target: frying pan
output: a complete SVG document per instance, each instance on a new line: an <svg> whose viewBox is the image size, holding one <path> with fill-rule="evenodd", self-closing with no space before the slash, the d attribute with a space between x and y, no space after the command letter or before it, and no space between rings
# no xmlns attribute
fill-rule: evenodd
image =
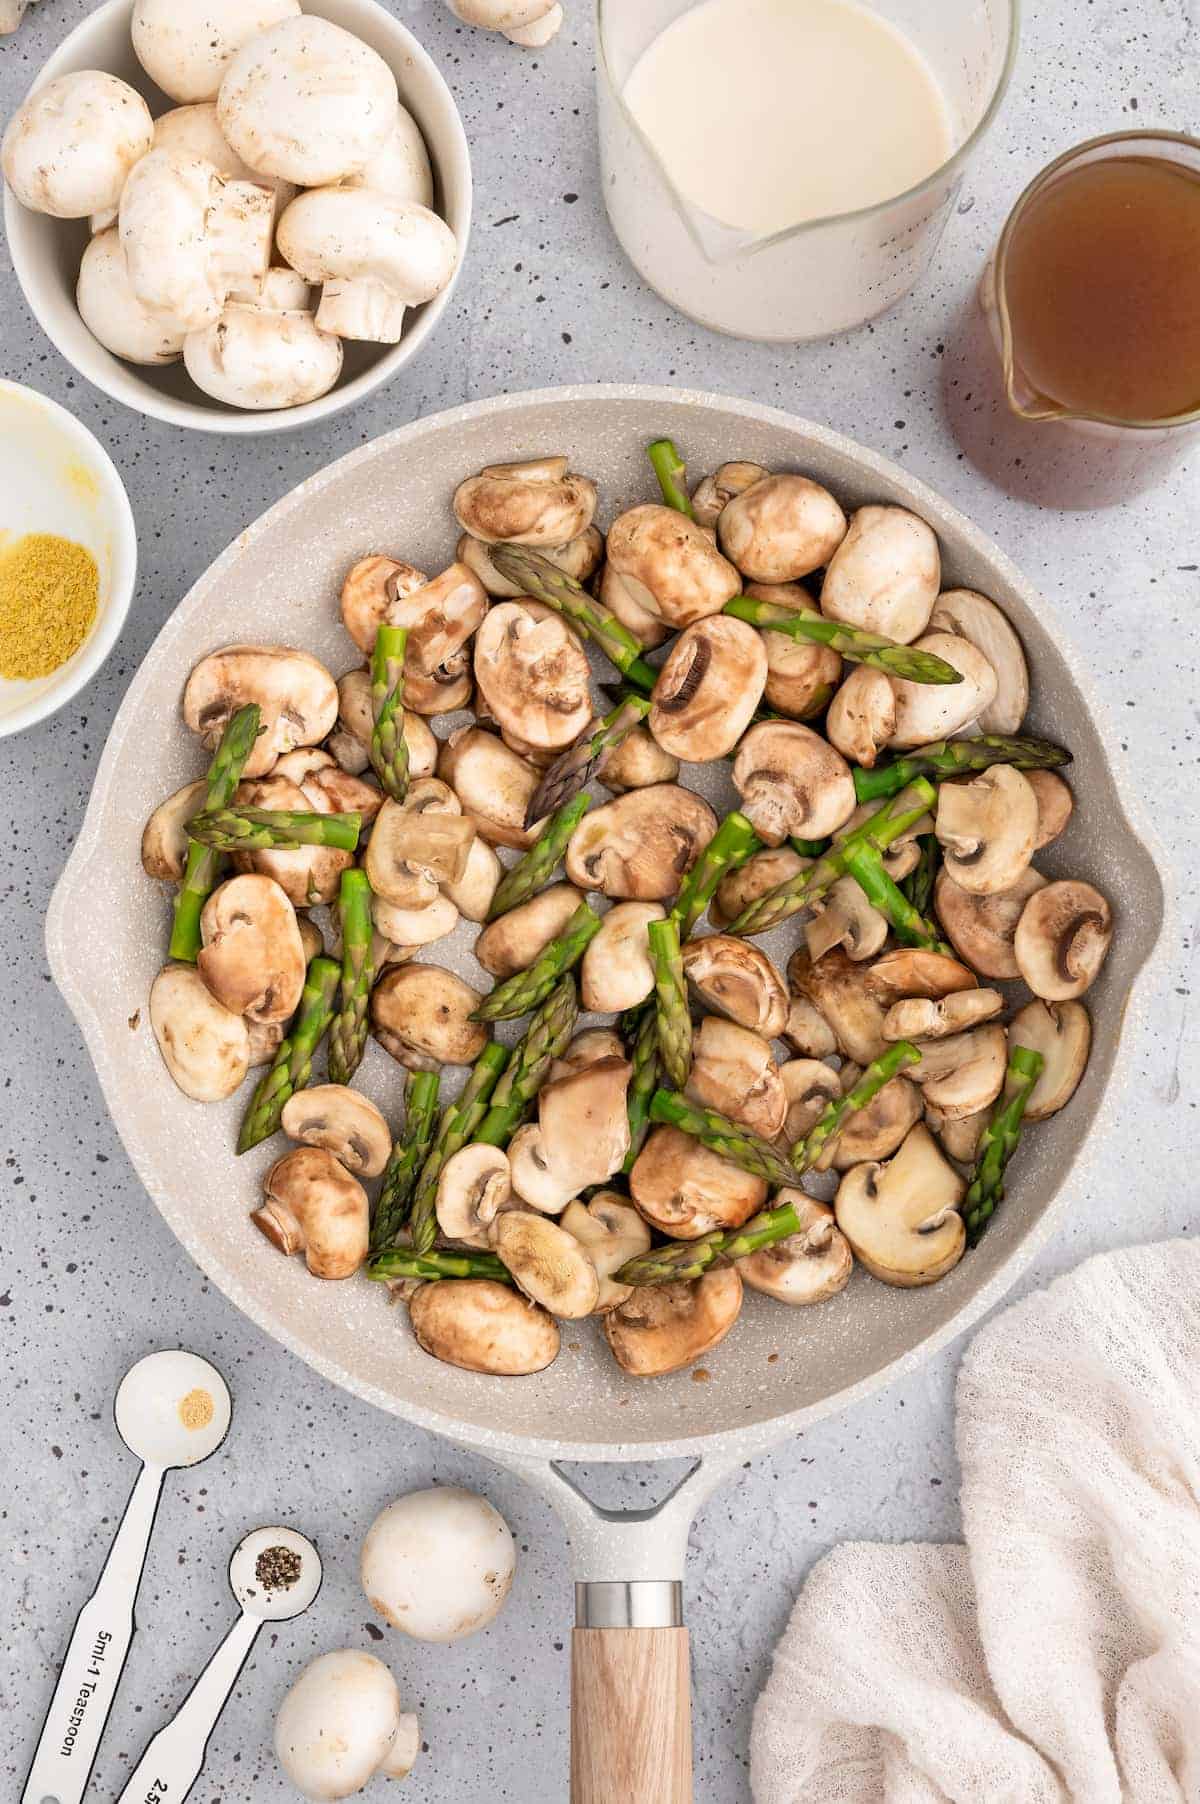
<svg viewBox="0 0 1200 1804"><path fill-rule="evenodd" d="M301 485L234 541L173 613L133 681L109 735L80 837L52 899L46 932L53 975L81 1025L117 1128L143 1185L188 1251L233 1302L318 1371L366 1400L514 1466L562 1509L570 1535L579 1603L573 1674L572 1795L577 1804L685 1804L691 1796L687 1652L680 1597L688 1526L699 1503L737 1463L876 1389L937 1350L999 1300L1053 1229L1081 1143L1098 1127L1128 1005L1164 922L1164 893L1144 829L1132 824L1110 761L1115 736L1099 722L1046 604L990 539L904 470L828 430L761 406L673 388L583 386L475 403L405 427L350 454ZM169 900L140 870L138 836L160 798L199 773L202 761L177 712L185 676L199 657L227 641L294 642L321 656L337 674L356 661L334 605L344 568L364 552L386 550L435 571L454 555L449 500L456 482L487 463L558 452L600 482L602 519L655 493L643 446L659 435L672 435L697 473L733 457L804 471L827 484L846 506L893 501L930 521L942 542L945 585L979 588L1004 607L1026 644L1034 683L1029 727L1070 745L1077 806L1068 832L1038 860L1045 872L1093 877L1112 899L1118 928L1108 963L1088 999L1096 1027L1090 1067L1070 1108L1025 1138L1007 1201L982 1245L934 1287L895 1291L858 1272L842 1295L806 1312L751 1294L733 1334L704 1361L707 1383L687 1371L653 1382L626 1378L587 1323L572 1326L556 1364L538 1376L501 1382L429 1360L370 1283L321 1284L267 1246L247 1218L271 1149L234 1159L235 1122L245 1099L205 1108L187 1101L165 1075L147 1023L146 996L167 944ZM618 1516L598 1509L574 1485L564 1463L690 1457L692 1472L659 1510ZM374 1047L362 1072L363 1087L394 1114L402 1074ZM487 988L464 929L434 954ZM725 772L709 766L683 775L719 805L733 801ZM780 959L795 941L795 923L763 943Z"/></svg>

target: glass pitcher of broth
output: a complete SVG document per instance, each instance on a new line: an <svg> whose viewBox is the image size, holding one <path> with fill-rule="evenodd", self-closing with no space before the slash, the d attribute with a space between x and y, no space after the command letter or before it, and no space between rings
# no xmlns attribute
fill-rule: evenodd
<svg viewBox="0 0 1200 1804"><path fill-rule="evenodd" d="M599 124L603 193L616 235L639 273L666 300L708 328L757 340L792 342L847 330L886 310L906 294L927 267L952 208L966 165L1001 102L1017 51L1017 0L597 0Z"/></svg>

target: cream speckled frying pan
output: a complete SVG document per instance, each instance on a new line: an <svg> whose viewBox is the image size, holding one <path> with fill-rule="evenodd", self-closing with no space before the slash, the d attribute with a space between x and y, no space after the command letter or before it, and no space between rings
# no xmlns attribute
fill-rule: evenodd
<svg viewBox="0 0 1200 1804"><path fill-rule="evenodd" d="M826 430L764 407L673 388L564 388L469 405L398 430L311 477L236 539L173 613L130 687L107 743L82 831L52 901L46 933L53 974L81 1025L118 1130L141 1181L190 1254L237 1305L317 1370L368 1401L518 1467L567 1513L579 1590L573 1778L576 1804L683 1804L690 1797L686 1638L678 1623L687 1526L698 1503L735 1463L874 1390L943 1345L1001 1297L1049 1234L1068 1198L1071 1166L1086 1136L1098 1130L1127 1009L1164 923L1164 890L1143 828L1132 824L1111 764L1114 735L1097 722L1045 603L989 539L902 469ZM697 1385L687 1371L653 1382L625 1378L588 1322L568 1334L556 1364L536 1377L496 1381L431 1361L371 1283L322 1284L274 1251L250 1224L248 1210L273 1148L234 1158L235 1127L244 1099L206 1108L184 1099L163 1070L147 1021L146 995L167 946L169 902L138 861L141 824L162 797L203 770L203 757L178 717L185 675L207 651L232 640L296 642L341 672L357 660L335 608L342 572L355 557L380 549L436 571L452 559L456 533L448 507L455 483L484 464L556 452L600 482L602 525L624 506L657 496L643 446L664 433L676 439L697 474L733 456L803 471L826 483L846 506L885 500L910 507L933 524L942 543L945 585L978 588L1002 605L1025 641L1034 682L1029 728L1071 746L1077 808L1066 835L1038 859L1046 872L1094 878L1112 899L1118 927L1108 965L1088 998L1096 1028L1090 1068L1070 1108L1026 1136L1004 1207L983 1243L939 1284L915 1291L893 1290L858 1272L844 1293L814 1309L794 1311L752 1294L732 1335L704 1361L711 1380ZM610 1519L577 1494L551 1462L645 1460L683 1455L701 1462L681 1490L651 1517ZM375 1046L363 1068L363 1087L394 1114L403 1073ZM463 928L435 954L486 988ZM734 800L721 771L689 769L684 776L718 805ZM762 943L782 959L795 941L795 922Z"/></svg>

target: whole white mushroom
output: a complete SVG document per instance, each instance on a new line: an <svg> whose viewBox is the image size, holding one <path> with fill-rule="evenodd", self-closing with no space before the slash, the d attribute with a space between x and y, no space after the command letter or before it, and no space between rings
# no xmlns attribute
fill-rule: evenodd
<svg viewBox="0 0 1200 1804"><path fill-rule="evenodd" d="M274 215L274 195L263 185L225 179L207 159L169 150L153 150L134 166L120 196L119 229L131 287L148 310L165 314L193 331L215 322L232 290L260 287L268 267Z"/></svg>
<svg viewBox="0 0 1200 1804"><path fill-rule="evenodd" d="M97 233L88 241L81 262L75 297L81 317L93 336L110 352L127 361L143 365L165 365L180 360L187 328L167 315L150 312L133 291L117 227Z"/></svg>
<svg viewBox="0 0 1200 1804"><path fill-rule="evenodd" d="M450 283L457 263L457 244L453 232L437 215L420 204L396 200L380 191L346 186L331 186L303 192L287 207L278 225L278 244L284 258L311 283L323 285L316 323L324 330L353 339L392 343L400 341L406 309L429 301Z"/></svg>
<svg viewBox="0 0 1200 1804"><path fill-rule="evenodd" d="M35 89L14 114L4 134L0 154L3 175L19 202L32 210L60 218L81 218L116 206L130 169L151 149L154 126L147 104L137 91L117 77L99 70L83 70L60 76Z"/></svg>
<svg viewBox="0 0 1200 1804"><path fill-rule="evenodd" d="M551 41L563 24L564 12L559 0L447 0L452 12L464 23L499 32L515 44L527 48L541 48Z"/></svg>
<svg viewBox="0 0 1200 1804"><path fill-rule="evenodd" d="M276 1719L275 1750L284 1771L304 1797L315 1801L340 1800L360 1791L375 1774L402 1779L411 1771L420 1747L418 1717L402 1713L399 1690L389 1669L372 1654L344 1649L322 1655L306 1666L283 1700Z"/></svg>
<svg viewBox="0 0 1200 1804"><path fill-rule="evenodd" d="M309 309L309 286L292 269L276 268L268 270L260 295L236 291L215 323L188 334L183 343L184 363L193 381L208 395L231 406L254 410L293 407L320 397L336 384L343 363L341 339L319 329Z"/></svg>
<svg viewBox="0 0 1200 1804"><path fill-rule="evenodd" d="M180 103L215 100L227 65L242 46L280 21L301 15L300 0L135 0L131 25L133 47L139 62L163 92Z"/></svg>
<svg viewBox="0 0 1200 1804"><path fill-rule="evenodd" d="M383 1510L371 1526L364 1541L361 1559L361 1580L371 1606L391 1625L421 1641L450 1643L487 1626L499 1613L512 1586L516 1556L512 1534L500 1513L482 1497L456 1487L439 1487L402 1496Z"/></svg>

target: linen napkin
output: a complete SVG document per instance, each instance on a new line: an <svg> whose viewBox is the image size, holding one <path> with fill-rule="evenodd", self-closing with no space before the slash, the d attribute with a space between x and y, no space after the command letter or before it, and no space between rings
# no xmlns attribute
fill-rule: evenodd
<svg viewBox="0 0 1200 1804"><path fill-rule="evenodd" d="M775 1654L773 1671L756 1708L750 1748L755 1804L1165 1804L1200 1804L1200 1246L1175 1241L1101 1256L1003 1313L978 1334L965 1355L957 1386L956 1434L966 1546L848 1544L814 1567Z"/></svg>

